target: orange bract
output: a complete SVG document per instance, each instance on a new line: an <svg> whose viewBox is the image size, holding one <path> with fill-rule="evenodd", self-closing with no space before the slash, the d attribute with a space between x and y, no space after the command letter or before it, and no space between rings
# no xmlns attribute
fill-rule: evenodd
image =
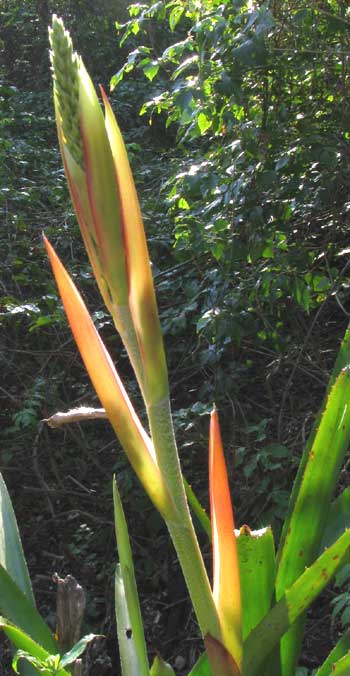
<svg viewBox="0 0 350 676"><path fill-rule="evenodd" d="M137 338L143 366L145 392L148 403L160 401L168 395L168 379L166 362L151 269L145 232L138 198L123 138L108 99L102 87L101 91L105 108L105 123L115 167L115 172L118 189L120 216L126 260L129 295L129 305Z"/></svg>
<svg viewBox="0 0 350 676"><path fill-rule="evenodd" d="M105 409L109 419L135 471L154 503L163 515L173 513L173 504L168 492L166 485L157 465L153 446L142 425L133 407L109 355L96 329L85 305L73 282L48 241L44 235L44 240L67 317L79 350L94 387L102 405Z"/></svg>
<svg viewBox="0 0 350 676"><path fill-rule="evenodd" d="M217 412L215 407L211 414L209 454L209 477L213 556L213 594L221 626L223 643L234 659L240 667L242 655L242 630L240 580L236 540L234 532L234 519L226 467Z"/></svg>

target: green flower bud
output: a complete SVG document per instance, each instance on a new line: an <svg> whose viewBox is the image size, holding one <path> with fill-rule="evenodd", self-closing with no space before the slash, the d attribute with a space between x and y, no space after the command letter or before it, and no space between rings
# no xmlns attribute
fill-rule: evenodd
<svg viewBox="0 0 350 676"><path fill-rule="evenodd" d="M57 112L60 118L62 128L63 140L73 158L80 167L84 169L83 151L81 139L79 119L79 77L78 73L80 64L80 58L77 53L73 52L72 40L69 34L65 29L62 19L54 15L52 22L52 28L49 28L49 36L51 48L50 57L52 66L54 85L54 91L57 107Z"/></svg>

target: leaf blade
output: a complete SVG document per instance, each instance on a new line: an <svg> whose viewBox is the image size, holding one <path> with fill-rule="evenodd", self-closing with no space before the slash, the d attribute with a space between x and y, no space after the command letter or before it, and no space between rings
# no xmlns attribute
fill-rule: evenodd
<svg viewBox="0 0 350 676"><path fill-rule="evenodd" d="M120 564L117 564L115 572L115 604L118 641L122 673L123 676L139 676L139 661L134 639L132 635L130 624L130 620L126 598L126 593Z"/></svg>
<svg viewBox="0 0 350 676"><path fill-rule="evenodd" d="M237 535L237 545L240 573L242 601L243 640L270 610L274 595L275 571L275 552L273 536L271 528L265 528L258 531L252 531L246 526L242 526Z"/></svg>
<svg viewBox="0 0 350 676"><path fill-rule="evenodd" d="M318 553L326 523L330 502L349 441L350 435L350 370L346 367L339 374L333 386L306 462L303 475L290 519L288 530L280 555L276 581L276 599L280 599L284 593L298 577L306 566L314 560ZM281 644L281 653L283 669L283 676L292 676L300 650L303 624L303 618L299 618L295 625L287 635L283 637Z"/></svg>
<svg viewBox="0 0 350 676"><path fill-rule="evenodd" d="M171 666L167 663L157 654L151 667L150 676L175 676L175 673Z"/></svg>
<svg viewBox="0 0 350 676"><path fill-rule="evenodd" d="M16 583L7 572L4 567L0 565L0 612L12 623L17 626L45 649L51 653L55 654L59 652L59 648L49 628L39 613Z"/></svg>
<svg viewBox="0 0 350 676"><path fill-rule="evenodd" d="M317 671L315 676L331 676L332 672L332 668L335 663L350 651L350 631L347 631L340 639L337 643L324 662Z"/></svg>
<svg viewBox="0 0 350 676"><path fill-rule="evenodd" d="M35 601L26 561L24 555L21 540L15 515L10 497L2 475L0 472L0 563L5 569L23 592L35 608Z"/></svg>
<svg viewBox="0 0 350 676"><path fill-rule="evenodd" d="M114 513L115 526L117 545L120 562L120 573L122 577L125 594L126 613L129 619L129 623L138 663L138 673L142 676L149 676L149 667L140 606L139 602L132 555L127 525L115 477L113 479L113 491Z"/></svg>
<svg viewBox="0 0 350 676"><path fill-rule="evenodd" d="M244 644L243 676L254 676L262 663L283 635L305 611L316 597L324 588L337 571L344 563L345 557L349 557L350 549L350 531L348 530L309 567L299 577L253 631L249 635Z"/></svg>
<svg viewBox="0 0 350 676"><path fill-rule="evenodd" d="M277 554L277 566L279 563L288 531L291 517L300 488L306 465L321 419L327 405L328 398L337 378L342 370L350 364L350 323L346 331L340 346L335 364L329 381L327 387L326 393L322 404L314 423L311 433L304 450L293 486L289 502L287 514L283 526Z"/></svg>

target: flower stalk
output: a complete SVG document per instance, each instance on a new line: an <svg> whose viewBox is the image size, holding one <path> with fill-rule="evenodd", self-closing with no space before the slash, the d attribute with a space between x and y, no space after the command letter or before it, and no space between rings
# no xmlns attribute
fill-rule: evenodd
<svg viewBox="0 0 350 676"><path fill-rule="evenodd" d="M142 363L128 300L128 284L126 258L124 249L123 236L113 158L105 126L103 114L94 87L81 59L73 50L70 34L64 29L62 20L53 15L52 27L49 31L54 88L54 101L59 144L71 197L89 259L102 297L126 348L141 389L143 381Z"/></svg>
<svg viewBox="0 0 350 676"><path fill-rule="evenodd" d="M133 467L149 495L165 520L180 562L202 633L225 651L230 641L223 638L226 630L212 592L189 511L173 429L170 405L167 368L145 233L140 208L123 138L105 92L101 90L105 111L103 115L94 87L80 57L73 52L71 40L60 19L54 17L50 35L56 117L60 146L71 195L84 241L99 288L129 355L144 399L151 433L151 440L139 421L116 371L79 294L49 243L45 243L70 324L82 357L98 396ZM232 670L224 667L219 676L231 676Z"/></svg>

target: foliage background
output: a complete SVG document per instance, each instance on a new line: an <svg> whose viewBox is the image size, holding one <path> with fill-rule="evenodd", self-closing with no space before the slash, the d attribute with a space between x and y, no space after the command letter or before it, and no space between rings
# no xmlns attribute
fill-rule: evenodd
<svg viewBox="0 0 350 676"><path fill-rule="evenodd" d="M215 399L221 412L238 523L248 522L254 527L273 521L277 535L300 451L322 396L330 366L349 317L349 181L350 126L349 91L350 11L345 0L266 2L172 0L130 6L105 0L99 3L68 0L0 0L0 198L2 274L0 288L2 436L1 467L13 495L41 609L54 622L53 572L76 574L89 593L86 627L108 636L92 659L98 672L108 674L116 661L110 577L115 556L111 513L111 472L117 470L131 525L151 652L158 648L184 674L199 647L181 579L160 522L134 480L107 425L98 423L52 431L39 421L56 411L95 401L67 326L41 245L41 229L45 229L82 290L135 401L139 401L128 363L95 288L72 211L58 152L52 105L46 26L53 11L62 16L96 84L112 85L111 98L127 141L143 208L169 361L175 421L184 471L206 504L207 412ZM313 627L303 655L305 667L312 667L312 655L326 654L330 600L335 602L331 632L336 633L336 618L347 621L344 597L335 589L319 608L324 637ZM173 643L173 631L185 626L183 640Z"/></svg>

